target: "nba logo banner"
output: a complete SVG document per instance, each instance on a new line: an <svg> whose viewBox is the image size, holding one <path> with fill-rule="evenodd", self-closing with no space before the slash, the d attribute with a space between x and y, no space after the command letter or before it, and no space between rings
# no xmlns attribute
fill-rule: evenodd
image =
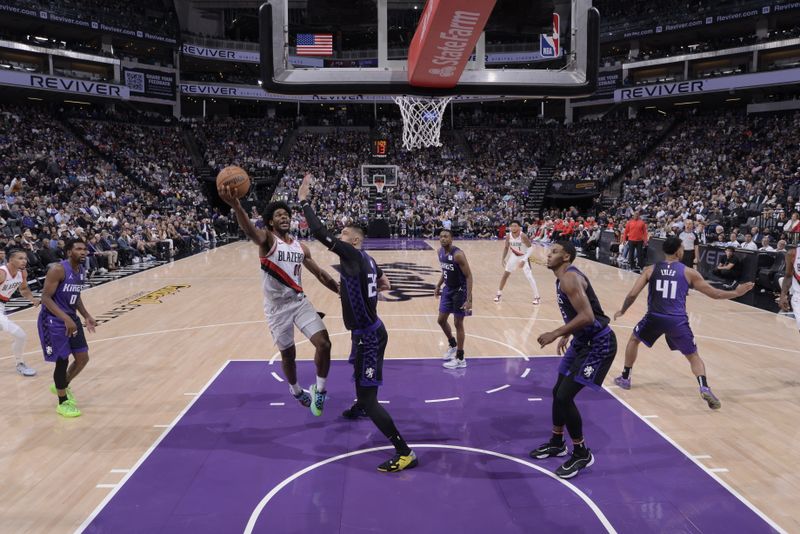
<svg viewBox="0 0 800 534"><path fill-rule="evenodd" d="M553 35L543 34L540 35L540 52L543 57L550 57L555 58L560 56L560 42L559 38L560 32L560 17L558 13L553 13Z"/></svg>

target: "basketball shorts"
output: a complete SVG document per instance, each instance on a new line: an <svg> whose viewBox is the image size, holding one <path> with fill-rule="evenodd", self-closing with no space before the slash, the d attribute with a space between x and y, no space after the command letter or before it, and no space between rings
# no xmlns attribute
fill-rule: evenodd
<svg viewBox="0 0 800 534"><path fill-rule="evenodd" d="M530 270L530 266L528 260L523 256L517 256L512 253L508 256L505 267L505 272L511 273L521 268Z"/></svg>
<svg viewBox="0 0 800 534"><path fill-rule="evenodd" d="M471 315L471 310L468 314L463 308L466 301L467 293L465 287L457 288L450 288L445 286L442 291L440 298L439 309L440 313L452 314L456 316L464 316Z"/></svg>
<svg viewBox="0 0 800 534"><path fill-rule="evenodd" d="M356 330L351 333L351 350L348 361L354 366L354 379L359 386L366 387L376 387L382 385L382 371L385 350L388 340L388 334L383 324L379 322L374 329Z"/></svg>
<svg viewBox="0 0 800 534"><path fill-rule="evenodd" d="M697 349L692 331L687 316L670 316L647 313L634 328L633 335L648 347L652 347L663 334L670 349L679 351L686 356L696 353Z"/></svg>
<svg viewBox="0 0 800 534"><path fill-rule="evenodd" d="M559 373L565 376L572 376L574 381L597 390L601 389L603 381L611 366L617 351L617 342L615 333L607 327L590 339L579 339L574 337L560 363Z"/></svg>
<svg viewBox="0 0 800 534"><path fill-rule="evenodd" d="M800 294L796 293L792 293L791 300L791 305L794 315L798 329L800 331Z"/></svg>
<svg viewBox="0 0 800 534"><path fill-rule="evenodd" d="M325 329L325 325L314 307L304 294L294 298L270 302L266 310L266 316L271 335L277 348L282 351L294 346L294 329L295 325L308 340L315 334Z"/></svg>
<svg viewBox="0 0 800 534"><path fill-rule="evenodd" d="M88 352L88 346L81 321L76 317L71 317L78 328L74 336L68 336L66 326L63 321L49 313L40 313L38 319L38 331L45 361L54 362L59 359L64 359L68 358L70 354L76 354Z"/></svg>

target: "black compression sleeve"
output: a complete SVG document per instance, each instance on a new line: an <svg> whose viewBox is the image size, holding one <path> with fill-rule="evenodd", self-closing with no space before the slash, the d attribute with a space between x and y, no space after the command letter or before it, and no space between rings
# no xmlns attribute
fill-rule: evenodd
<svg viewBox="0 0 800 534"><path fill-rule="evenodd" d="M351 245L331 236L325 227L318 218L308 200L300 202L306 219L313 236L329 249L344 259L356 260L360 258L360 254L356 248Z"/></svg>

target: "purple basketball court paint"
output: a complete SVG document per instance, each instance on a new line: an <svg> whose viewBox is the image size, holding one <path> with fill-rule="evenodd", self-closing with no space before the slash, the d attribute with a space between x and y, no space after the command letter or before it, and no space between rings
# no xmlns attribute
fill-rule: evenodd
<svg viewBox="0 0 800 534"><path fill-rule="evenodd" d="M329 382L330 397L322 417L315 418L288 395L286 384L277 382L270 374L277 367L254 361L231 361L84 529L90 533L160 532L193 533L243 532L249 523L257 533L394 533L459 532L463 533L600 532L775 532L768 523L607 392L584 391L579 396L587 442L596 455L596 464L568 483L550 474L564 458L535 462L526 453L550 436L550 393L559 359L471 359L467 369L445 371L437 360L386 360L381 397L407 441L416 445L420 466L395 475L376 472L376 466L392 454L391 450L360 452L389 444L368 420L346 421L338 415L353 402L351 371L346 362L334 362ZM311 362L300 362L299 375L309 382L314 375Z"/></svg>

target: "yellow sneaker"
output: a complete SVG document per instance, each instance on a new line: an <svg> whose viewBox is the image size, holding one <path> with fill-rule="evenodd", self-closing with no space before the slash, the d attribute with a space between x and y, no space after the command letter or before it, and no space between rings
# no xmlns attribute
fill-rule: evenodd
<svg viewBox="0 0 800 534"><path fill-rule="evenodd" d="M81 414L81 412L74 403L73 401L67 400L57 406L57 413L63 417L72 418L79 417Z"/></svg>
<svg viewBox="0 0 800 534"><path fill-rule="evenodd" d="M72 392L71 388L67 387L66 390L68 400L73 401L73 402L76 400ZM55 385L51 383L50 390L54 395L58 395L57 390Z"/></svg>
<svg viewBox="0 0 800 534"><path fill-rule="evenodd" d="M403 455L397 454L389 460L379 465L377 469L382 472L398 472L407 469L414 468L419 464L415 454L412 450L408 455Z"/></svg>

